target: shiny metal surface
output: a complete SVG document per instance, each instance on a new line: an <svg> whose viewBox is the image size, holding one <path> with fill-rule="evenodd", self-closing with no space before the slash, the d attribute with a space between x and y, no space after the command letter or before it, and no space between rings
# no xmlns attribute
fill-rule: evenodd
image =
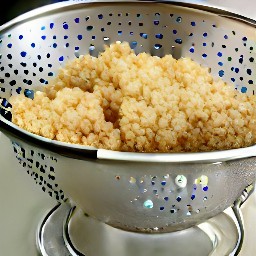
<svg viewBox="0 0 256 256"><path fill-rule="evenodd" d="M177 164L144 162L140 163L132 162L110 162L102 160L80 160L63 157L46 150L36 148L16 138L13 146L16 158L26 175L28 174L42 190L60 202L68 198L72 201L87 214L114 227L131 231L156 233L177 231L200 223L216 215L232 205L235 200L239 197L246 186L254 182L255 178L255 158L243 159L229 162L206 164L191 164L181 163Z"/></svg>
<svg viewBox="0 0 256 256"><path fill-rule="evenodd" d="M226 255L233 253L238 237L238 231L235 223L231 217L226 213L222 213L197 227L193 227L182 231L165 234L152 235L127 232L113 228L85 215L80 211L66 203L57 206L48 214L40 227L39 242L39 246L42 256L79 256L83 255L90 256L111 256L115 255L126 256L140 255L141 256L189 256L193 255L200 256L204 256L209 255L213 256ZM67 222L67 228L63 232L63 223Z"/></svg>
<svg viewBox="0 0 256 256"><path fill-rule="evenodd" d="M10 164L14 162L14 158L10 156L10 149L5 140L1 138L1 145L4 149L1 148L1 174L4 179L0 179L1 199L2 204L0 218L1 216L0 225L1 229L6 231L0 233L0 253L3 255L18 256L32 256L36 255L34 249L35 245L34 240L35 229L40 220L49 209L54 206L55 201L49 198L45 194L41 193L40 189L33 184L32 180L29 182L25 176L17 170L13 170ZM255 242L255 224L254 217L256 209L255 206L256 202L254 193L243 208L246 229L245 244L240 255L245 256L251 255L256 249ZM236 6L233 0L222 1L214 0L212 1L199 1L235 11L239 10L239 12L245 13L254 18L255 3L251 1L236 1Z"/></svg>
<svg viewBox="0 0 256 256"><path fill-rule="evenodd" d="M230 206L242 192L244 188L255 180L256 169L255 164L256 146L232 150L198 153L160 154L117 152L109 150L95 149L84 146L50 140L24 131L0 116L0 129L10 137L17 160L24 169L44 191L60 202L68 196L86 213L112 226L126 230L141 232L170 232L184 229L202 222L218 214ZM9 96L25 90L34 90L44 86L66 61L81 54L97 55L108 44L118 41L129 41L135 52L147 52L160 56L171 53L176 57L190 57L205 66L211 67L212 74L221 77L226 81L232 81L236 90L247 90L248 94L254 93L254 73L247 70L256 70L256 65L254 61L255 33L254 21L243 19L243 22L236 20L242 18L234 14L214 9L205 10L199 5L180 4L171 2L135 1L124 2L88 1L81 3L59 3L35 10L1 27L1 40L0 48L2 52L0 76L4 77L2 81L0 95L8 101ZM234 73L233 65L239 67ZM247 82L241 82L240 76Z"/></svg>

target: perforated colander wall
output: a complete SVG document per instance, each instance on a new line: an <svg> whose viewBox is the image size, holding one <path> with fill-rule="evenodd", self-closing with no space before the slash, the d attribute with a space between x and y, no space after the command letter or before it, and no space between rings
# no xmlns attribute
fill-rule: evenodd
<svg viewBox="0 0 256 256"><path fill-rule="evenodd" d="M104 46L116 41L128 41L133 49L138 53L145 51L155 55L162 56L166 54L173 54L175 58L189 57L208 67L214 75L234 84L235 88L244 93L255 93L255 52L256 48L254 28L237 21L232 20L212 14L183 7L166 4L138 3L106 4L79 5L73 10L62 9L58 11L47 13L36 19L27 21L5 30L1 34L0 49L1 53L0 60L0 96L7 99L11 94L24 92L25 89L34 90L49 83L50 79L56 75L59 67L64 65L66 61L87 53L96 56L103 50Z"/></svg>

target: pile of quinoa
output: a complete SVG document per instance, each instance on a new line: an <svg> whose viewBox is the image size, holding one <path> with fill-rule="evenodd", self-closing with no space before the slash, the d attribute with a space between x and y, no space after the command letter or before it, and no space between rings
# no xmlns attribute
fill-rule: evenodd
<svg viewBox="0 0 256 256"><path fill-rule="evenodd" d="M89 55L83 55L68 62L59 71L57 75L44 90L35 92L34 99L27 98L23 94L12 96L9 100L12 106L12 122L22 128L32 133L46 137L53 140L119 151L146 152L193 152L229 149L250 146L256 142L256 96L250 96L236 91L233 87L220 79L216 79L209 73L209 69L201 66L189 58L174 59L170 54L163 57L152 56L146 53L135 54L127 42L116 42L107 47L97 58Z"/></svg>

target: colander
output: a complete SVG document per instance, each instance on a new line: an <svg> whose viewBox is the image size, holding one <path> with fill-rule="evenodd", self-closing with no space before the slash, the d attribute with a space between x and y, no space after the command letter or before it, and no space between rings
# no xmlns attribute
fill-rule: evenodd
<svg viewBox="0 0 256 256"><path fill-rule="evenodd" d="M159 56L171 53L175 58L189 57L201 64L210 68L213 75L233 84L234 88L242 93L254 94L256 78L256 38L255 21L242 16L215 8L181 2L163 1L82 1L80 2L63 2L45 6L19 16L0 28L0 95L2 102L0 121L0 129L9 139L18 162L43 190L59 202L64 203L68 199L86 214L114 227L130 231L151 233L170 232L185 229L202 222L216 215L232 205L246 187L255 181L256 167L256 146L229 150L192 153L142 153L122 152L100 149L50 140L30 133L17 127L10 120L11 114L6 108L11 105L7 102L11 95L23 93L28 96L36 90L41 90L57 73L59 68L65 65L66 61L87 53L96 56L108 45L117 41L127 41L136 53L145 52Z"/></svg>

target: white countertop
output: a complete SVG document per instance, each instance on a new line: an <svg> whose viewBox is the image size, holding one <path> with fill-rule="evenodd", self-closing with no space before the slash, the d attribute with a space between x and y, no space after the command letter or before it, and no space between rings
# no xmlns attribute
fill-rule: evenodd
<svg viewBox="0 0 256 256"><path fill-rule="evenodd" d="M48 210L52 208L57 203L46 194L42 192L40 187L36 185L33 181L18 164L11 149L11 145L6 137L1 134L0 137L0 143L1 147L0 152L0 197L1 206L0 211L0 256L36 256L35 237L35 233L38 225Z"/></svg>

